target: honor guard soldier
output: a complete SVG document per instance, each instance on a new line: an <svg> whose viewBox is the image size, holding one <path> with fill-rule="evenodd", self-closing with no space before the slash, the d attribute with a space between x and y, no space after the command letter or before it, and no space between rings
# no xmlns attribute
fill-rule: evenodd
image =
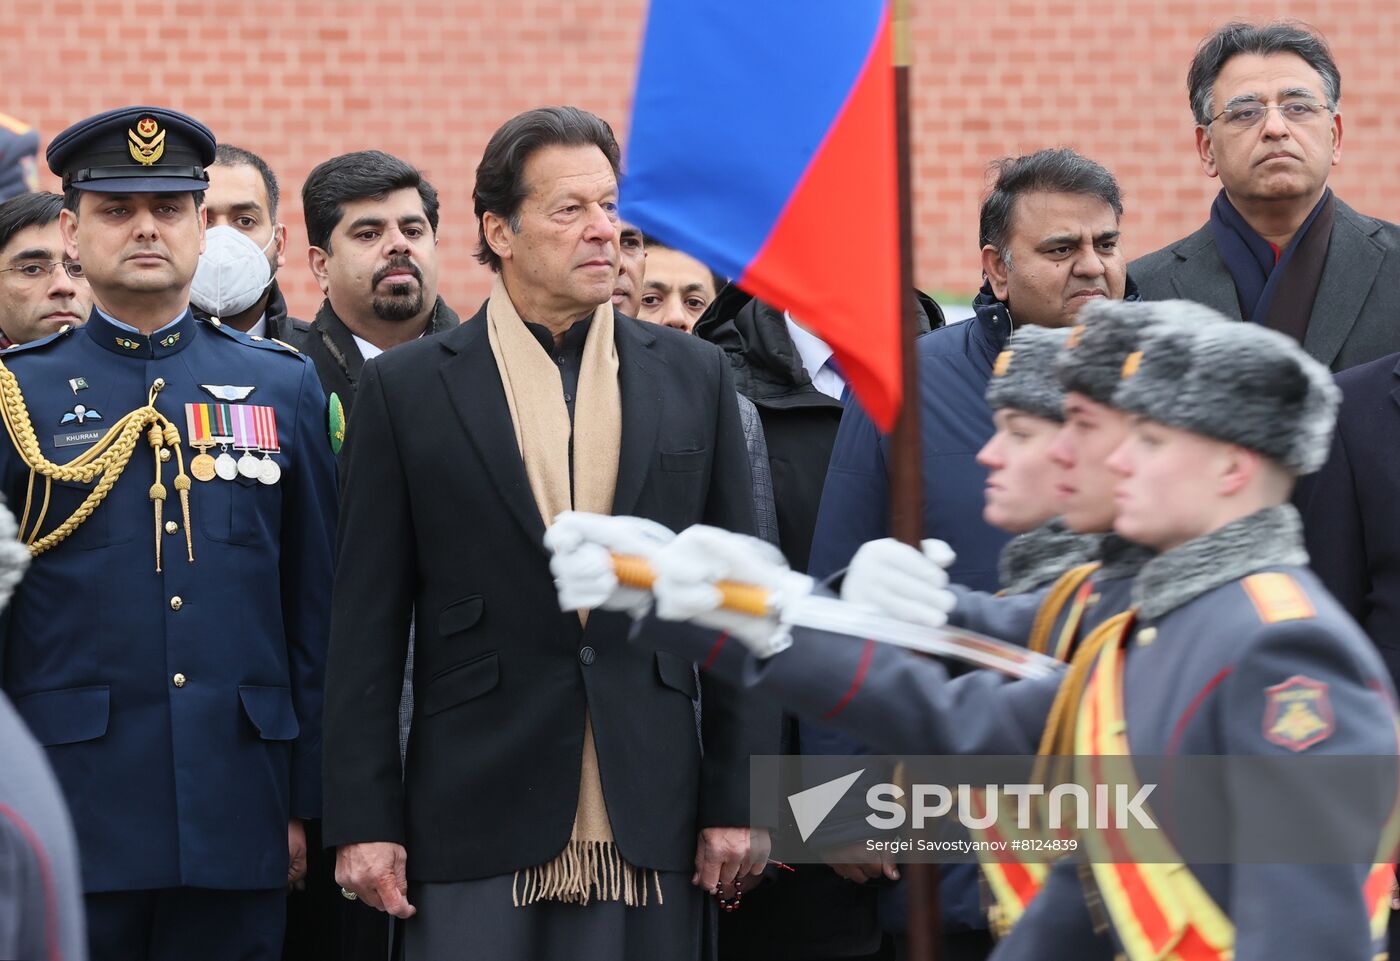
<svg viewBox="0 0 1400 961"><path fill-rule="evenodd" d="M287 882L306 863L301 819L319 816L321 691L327 638L336 488L323 393L313 367L288 346L194 319L187 298L204 238L202 196L216 141L205 125L175 110L132 106L85 119L54 138L46 158L66 191L60 222L67 253L85 266L96 304L86 325L8 350L0 367L0 409L8 437L0 439L0 488L20 518L20 536L34 560L11 605L3 639L3 687L47 753L67 798L79 843L93 959L268 959L280 956Z"/></svg>
<svg viewBox="0 0 1400 961"><path fill-rule="evenodd" d="M896 648L828 631L794 628L791 648L782 651L777 616L750 618L720 610L719 580L760 584L779 610L811 588L747 538L700 526L651 551L657 615L728 629L728 634L640 631L637 638L731 673L800 715L837 727L895 754L1074 754L1077 762L1211 756L1276 760L1304 756L1394 758L1397 752L1394 692L1374 647L1307 568L1300 523L1288 500L1295 477L1317 470L1327 455L1339 395L1326 370L1284 335L1246 323L1152 326L1123 363L1113 403L1135 416L1130 434L1109 459L1119 476L1117 532L1159 552L1135 577L1131 608L1108 620L1083 642L1066 672L1019 682L982 670L950 680L943 665ZM1093 863L1055 862L1030 895L1026 911L994 953L997 959L1183 959L1255 961L1282 958L1372 959L1383 942L1394 860L1394 769L1388 789L1359 792L1316 784L1287 796L1287 806L1304 805L1328 838L1349 825L1368 852L1361 863L1290 863L1288 854L1234 858L1234 849L1212 848L1212 861L1167 868L1181 822L1162 819L1153 860L1105 856L1102 846L1122 836L1091 826L1078 831ZM635 610L638 597L597 575L599 552L635 550L644 540L619 517L612 532L565 517L552 533L562 603L620 603ZM1226 844L1233 845L1277 799L1256 791L1255 808L1225 800ZM718 656L729 638L768 658L760 661Z"/></svg>

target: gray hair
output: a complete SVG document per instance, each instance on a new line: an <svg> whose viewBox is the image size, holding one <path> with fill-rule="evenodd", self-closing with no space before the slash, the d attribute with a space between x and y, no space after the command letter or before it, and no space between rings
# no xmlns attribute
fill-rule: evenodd
<svg viewBox="0 0 1400 961"><path fill-rule="evenodd" d="M1216 112L1213 97L1213 86L1225 64L1236 55L1245 54L1269 55L1287 53L1297 55L1321 76L1326 107L1336 113L1341 95L1341 80L1339 71L1326 40L1300 21L1278 20L1262 25L1236 21L1226 24L1201 42L1189 68L1187 81L1190 104L1196 123L1205 127Z"/></svg>

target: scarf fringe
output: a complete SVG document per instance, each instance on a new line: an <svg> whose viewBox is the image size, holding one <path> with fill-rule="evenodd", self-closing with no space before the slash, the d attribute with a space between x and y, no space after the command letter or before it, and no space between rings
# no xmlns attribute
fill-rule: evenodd
<svg viewBox="0 0 1400 961"><path fill-rule="evenodd" d="M628 907L648 906L650 890L654 887L657 905L665 904L657 870L636 867L624 861L614 841L593 841L571 840L561 853L551 862L515 872L512 885L512 903L517 908L548 900L585 905L593 901L621 901Z"/></svg>

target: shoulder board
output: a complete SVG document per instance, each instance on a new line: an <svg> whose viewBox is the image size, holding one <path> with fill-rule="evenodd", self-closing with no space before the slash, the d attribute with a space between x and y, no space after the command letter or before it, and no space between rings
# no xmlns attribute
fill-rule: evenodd
<svg viewBox="0 0 1400 961"><path fill-rule="evenodd" d="M279 340L259 335L249 335L220 322L217 318L210 318L206 321L200 321L223 335L246 346L268 350L281 354L297 356L301 353L295 348Z"/></svg>
<svg viewBox="0 0 1400 961"><path fill-rule="evenodd" d="M1266 572L1251 575L1243 579L1242 585L1262 622L1267 624L1315 617L1315 610L1301 585L1289 574L1281 572Z"/></svg>
<svg viewBox="0 0 1400 961"><path fill-rule="evenodd" d="M66 338L78 329L74 326L66 326L61 330L43 338L25 343L12 345L0 352L0 360L7 359L17 354L42 348Z"/></svg>

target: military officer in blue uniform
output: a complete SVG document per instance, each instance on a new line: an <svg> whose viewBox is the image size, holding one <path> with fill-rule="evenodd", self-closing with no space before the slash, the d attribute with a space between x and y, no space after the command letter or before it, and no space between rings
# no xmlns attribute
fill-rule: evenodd
<svg viewBox="0 0 1400 961"><path fill-rule="evenodd" d="M216 142L206 126L173 110L134 106L91 117L56 136L46 157L66 190L60 225L67 248L89 271L95 305L87 325L9 350L0 369L0 406L8 436L0 438L0 489L17 514L34 562L14 598L1 643L3 688L42 744L63 787L79 842L93 959L258 959L280 957L286 885L305 855L300 819L320 816L320 706L328 627L336 489L323 394L313 366L291 348L194 318L187 297L203 241L202 195Z"/></svg>
<svg viewBox="0 0 1400 961"><path fill-rule="evenodd" d="M1394 692L1374 647L1307 568L1299 520L1288 499L1295 477L1315 471L1326 458L1339 395L1327 372L1285 336L1250 324L1212 323L1153 327L1124 362L1113 403L1136 417L1129 436L1110 458L1119 475L1117 531L1160 552L1133 580L1131 608L1101 625L1064 673L1018 682L981 670L950 680L943 665L903 650L831 632L796 628L789 648L773 655L777 621L720 612L716 581L737 580L765 585L780 606L810 589L780 564L767 563L750 541L710 528L691 528L660 549L651 548L657 613L729 632L639 632L638 638L731 674L800 715L832 725L894 754L1032 754L1049 729L1055 754L1125 758L1193 756L1280 758L1321 755L1393 758L1397 752ZM1201 958L1209 961L1302 958L1372 959L1382 947L1394 857L1393 836L1383 830L1396 802L1392 769L1388 789L1354 793L1313 783L1249 809L1226 808L1235 833L1273 806L1307 805L1319 832L1357 829L1376 853L1361 864L1289 863L1287 853L1233 863L1187 863L1184 870L1143 877L1138 862L1124 862L1121 875L1099 860L1084 869L1070 861L1055 862L1028 909L993 955L998 959ZM563 598L639 606L636 594L603 595L608 586L579 561L598 547L625 553L643 542L621 517L617 532L603 535L592 523L551 541L574 560L555 566ZM766 659L729 657L735 646L770 654Z"/></svg>

